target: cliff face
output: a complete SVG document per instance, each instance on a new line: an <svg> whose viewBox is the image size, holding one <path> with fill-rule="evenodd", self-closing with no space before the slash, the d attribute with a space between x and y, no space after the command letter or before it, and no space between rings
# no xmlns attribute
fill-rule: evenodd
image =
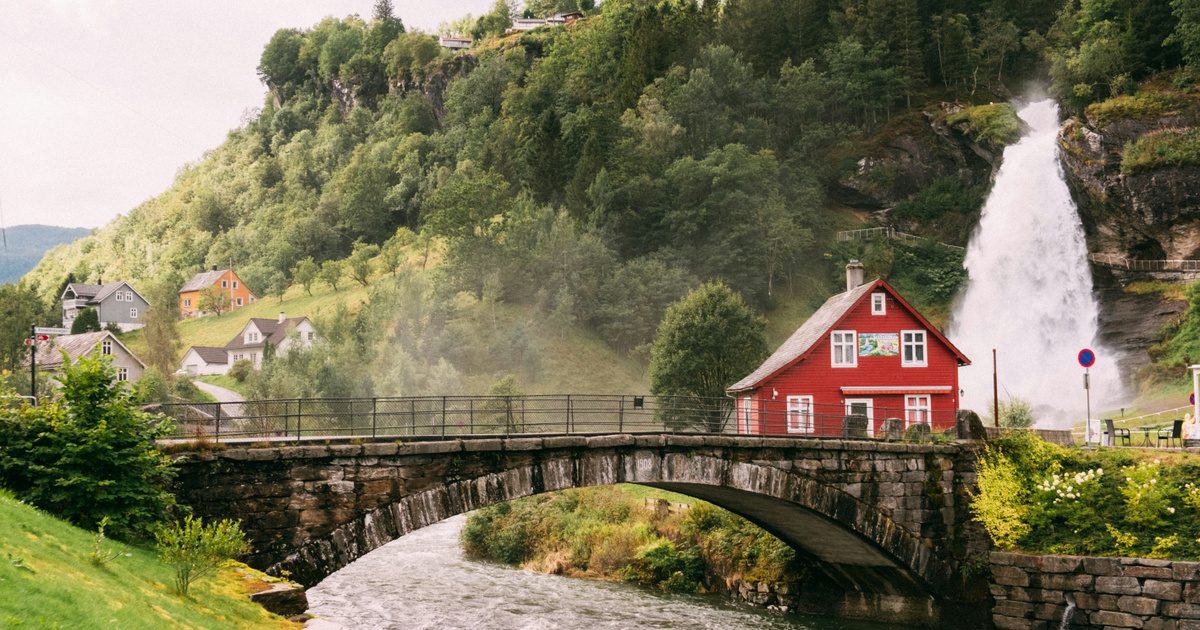
<svg viewBox="0 0 1200 630"><path fill-rule="evenodd" d="M870 210L888 209L916 194L936 180L947 177L958 178L967 188L988 183L999 166L1003 144L974 132L967 123L948 124L947 117L964 109L961 104L943 103L936 107L897 117L857 149L853 167L845 169L842 174L830 187L830 194L837 201L848 206Z"/></svg>
<svg viewBox="0 0 1200 630"><path fill-rule="evenodd" d="M1151 116L1100 121L1094 116L1068 119L1060 134L1061 159L1066 177L1080 210L1091 252L1121 258L1148 260L1171 260L1200 258L1200 170L1193 167L1165 166L1122 173L1121 164L1126 146L1157 131L1187 128L1200 122L1194 107Z"/></svg>

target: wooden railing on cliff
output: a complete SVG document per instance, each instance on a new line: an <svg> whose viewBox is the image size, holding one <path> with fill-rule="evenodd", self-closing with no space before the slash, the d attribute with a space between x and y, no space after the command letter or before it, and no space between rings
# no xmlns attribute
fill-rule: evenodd
<svg viewBox="0 0 1200 630"><path fill-rule="evenodd" d="M1130 271L1155 272L1200 272L1200 260L1188 259L1164 260L1151 260L1133 259L1112 254L1093 254L1088 255L1089 261L1097 265L1109 268Z"/></svg>
<svg viewBox="0 0 1200 630"><path fill-rule="evenodd" d="M876 227L841 231L836 233L836 239L839 243L859 240L866 241L880 239L897 240L905 242L924 242L930 239L899 231L892 227ZM964 247L937 241L933 241L944 247L960 251L965 251Z"/></svg>

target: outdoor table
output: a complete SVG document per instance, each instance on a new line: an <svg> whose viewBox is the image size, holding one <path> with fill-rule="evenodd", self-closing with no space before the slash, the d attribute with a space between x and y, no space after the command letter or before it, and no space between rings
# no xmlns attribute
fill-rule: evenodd
<svg viewBox="0 0 1200 630"><path fill-rule="evenodd" d="M1153 447L1154 445L1151 441L1150 437L1150 433L1158 428L1154 426L1142 426L1137 428L1143 432L1144 439L1141 446L1146 447Z"/></svg>

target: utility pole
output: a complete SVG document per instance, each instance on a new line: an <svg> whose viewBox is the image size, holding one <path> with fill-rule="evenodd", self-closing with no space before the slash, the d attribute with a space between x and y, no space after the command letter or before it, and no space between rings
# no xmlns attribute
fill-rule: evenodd
<svg viewBox="0 0 1200 630"><path fill-rule="evenodd" d="M1000 420L998 397L998 379L997 370L996 349L993 347L993 374L994 418L994 427L1000 427L999 418Z"/></svg>
<svg viewBox="0 0 1200 630"><path fill-rule="evenodd" d="M30 375L31 381L31 395L36 406L37 400L36 365L37 338L36 329L36 325L31 325L30 344L30 364L31 370Z"/></svg>

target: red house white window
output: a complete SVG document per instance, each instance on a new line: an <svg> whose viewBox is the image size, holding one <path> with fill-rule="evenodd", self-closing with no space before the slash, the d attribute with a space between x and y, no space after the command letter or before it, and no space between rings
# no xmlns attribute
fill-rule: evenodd
<svg viewBox="0 0 1200 630"><path fill-rule="evenodd" d="M873 293L871 296L871 309L872 315L886 315L886 295L883 293Z"/></svg>
<svg viewBox="0 0 1200 630"><path fill-rule="evenodd" d="M902 344L902 367L927 367L926 341L926 333L922 330L907 330L901 332Z"/></svg>
<svg viewBox="0 0 1200 630"><path fill-rule="evenodd" d="M905 426L908 427L917 424L930 424L931 404L929 395L907 395L905 398L905 413L906 419Z"/></svg>
<svg viewBox="0 0 1200 630"><path fill-rule="evenodd" d="M810 394L802 396L787 396L787 429L789 433L814 433L813 398Z"/></svg>
<svg viewBox="0 0 1200 630"><path fill-rule="evenodd" d="M832 358L831 363L832 367L855 367L857 364L857 335L855 331L834 331L830 333Z"/></svg>

